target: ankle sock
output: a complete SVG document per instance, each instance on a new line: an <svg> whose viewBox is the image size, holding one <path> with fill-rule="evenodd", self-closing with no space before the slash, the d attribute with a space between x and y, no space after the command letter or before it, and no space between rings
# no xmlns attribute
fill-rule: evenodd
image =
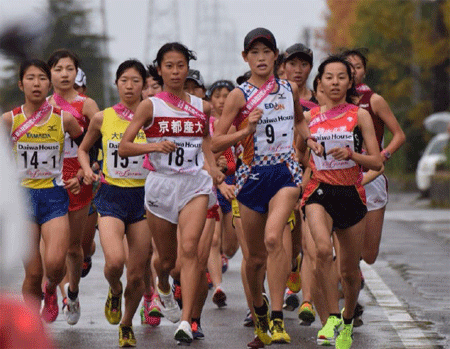
<svg viewBox="0 0 450 349"><path fill-rule="evenodd" d="M68 287L68 293L67 295L70 300L75 301L77 299L79 291L73 292L70 290L70 287Z"/></svg>
<svg viewBox="0 0 450 349"><path fill-rule="evenodd" d="M262 303L264 304L260 307L258 307L254 306L254 308L256 315L263 316L265 316L266 315L268 310L267 306L265 302Z"/></svg>
<svg viewBox="0 0 450 349"><path fill-rule="evenodd" d="M353 319L352 318L348 319L344 318L343 319L344 324L349 325L352 323Z"/></svg>
<svg viewBox="0 0 450 349"><path fill-rule="evenodd" d="M278 319L284 320L283 319L283 312L281 311L272 311L271 316L271 320Z"/></svg>

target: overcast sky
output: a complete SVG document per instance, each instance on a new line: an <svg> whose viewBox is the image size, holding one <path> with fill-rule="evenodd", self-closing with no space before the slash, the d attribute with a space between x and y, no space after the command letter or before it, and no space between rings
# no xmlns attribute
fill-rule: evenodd
<svg viewBox="0 0 450 349"><path fill-rule="evenodd" d="M199 0L204 4L211 6L216 3L219 10L218 21L235 30L236 44L234 49L230 49L229 55L235 60L233 74L242 74L247 68L240 55L246 33L252 29L260 26L268 28L274 33L280 49L284 49L294 43L303 41L304 28L319 28L325 26L326 5L325 0ZM109 53L113 60L110 71L114 72L119 63L130 57L138 58L144 62L147 56L152 61L159 46L150 48L150 54L145 55L148 11L150 0L105 0L106 4L107 34L111 39L109 43ZM199 25L198 13L206 8L198 9L197 0L178 0L179 34L179 40L198 53L199 62L192 62L191 66L202 70L208 83L208 70L201 61L205 61L204 47L198 47L205 36L196 35L198 28L205 28L206 19ZM46 0L0 0L0 26L10 21L28 21L34 18L46 8ZM92 28L96 33L101 31L101 18L99 14L100 0L78 0L86 7L92 9ZM313 40L309 44L314 51L316 68L323 53L319 52ZM164 9L171 0L152 0L157 8ZM164 32L168 26L159 19L152 28L161 27L160 33ZM211 48L215 45L224 45L217 38L211 37ZM169 13L165 18L172 18ZM235 76L226 77L234 80Z"/></svg>

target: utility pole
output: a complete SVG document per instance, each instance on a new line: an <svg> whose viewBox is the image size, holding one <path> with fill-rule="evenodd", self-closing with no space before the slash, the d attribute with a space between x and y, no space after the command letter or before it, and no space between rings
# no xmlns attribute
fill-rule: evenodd
<svg viewBox="0 0 450 349"><path fill-rule="evenodd" d="M156 56L157 50L164 44L168 42L179 41L180 39L180 32L178 8L178 0L148 0L148 10L146 31L144 47L144 64L150 64Z"/></svg>
<svg viewBox="0 0 450 349"><path fill-rule="evenodd" d="M237 64L236 28L235 24L232 20L221 15L224 11L221 10L219 0L206 1L202 0L197 0L196 5L196 30L195 34L196 42L194 49L198 57L197 63L205 80L209 83L219 79L229 79L233 80L240 72L235 71Z"/></svg>
<svg viewBox="0 0 450 349"><path fill-rule="evenodd" d="M104 105L107 106L111 104L110 96L109 71L109 56L108 41L107 28L106 11L106 7L105 0L101 0L100 5L100 10L102 21L102 34L103 38L101 47L101 51L103 60L102 67L103 77L102 75L103 81L103 93Z"/></svg>

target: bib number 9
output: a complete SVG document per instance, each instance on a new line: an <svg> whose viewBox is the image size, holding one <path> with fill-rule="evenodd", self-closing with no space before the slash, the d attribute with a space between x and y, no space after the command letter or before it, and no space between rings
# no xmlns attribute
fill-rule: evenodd
<svg viewBox="0 0 450 349"><path fill-rule="evenodd" d="M275 139L275 134L274 127L270 124L268 124L265 129L265 131L267 138L267 143L270 144L274 143Z"/></svg>

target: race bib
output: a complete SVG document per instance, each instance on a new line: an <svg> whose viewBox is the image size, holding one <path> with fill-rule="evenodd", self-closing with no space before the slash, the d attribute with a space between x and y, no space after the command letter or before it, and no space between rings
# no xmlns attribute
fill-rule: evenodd
<svg viewBox="0 0 450 349"><path fill-rule="evenodd" d="M108 141L107 146L107 169L108 173L111 178L120 179L145 179L149 171L143 168L143 164L145 156L146 155L142 155L124 158L120 157L118 153L119 142L112 141Z"/></svg>
<svg viewBox="0 0 450 349"><path fill-rule="evenodd" d="M53 178L58 176L61 172L60 145L59 143L29 143L17 142L17 157L16 159L20 177L22 178L39 179Z"/></svg>
<svg viewBox="0 0 450 349"><path fill-rule="evenodd" d="M189 139L187 138L182 140L176 139L171 139L177 146L176 150L168 154L159 153L161 157L160 162L161 163L166 165L163 167L169 168L174 172L179 172L183 173L196 172L199 167L203 166L202 139Z"/></svg>
<svg viewBox="0 0 450 349"><path fill-rule="evenodd" d="M262 118L259 122L255 133L256 149L255 149L258 155L272 155L278 153L284 153L288 152L292 149L293 141L293 133L294 135L293 126L294 123L293 116L284 116L276 115L266 118ZM285 122L290 121L292 122Z"/></svg>
<svg viewBox="0 0 450 349"><path fill-rule="evenodd" d="M313 152L311 152L317 170L330 170L347 169L356 166L356 163L352 160L337 160L331 155L325 154L331 149L337 147L348 147L354 152L354 138L353 133L349 132L334 132L332 133L317 133L312 136L317 139L317 143L321 144L324 148L324 154L322 157L318 156Z"/></svg>

